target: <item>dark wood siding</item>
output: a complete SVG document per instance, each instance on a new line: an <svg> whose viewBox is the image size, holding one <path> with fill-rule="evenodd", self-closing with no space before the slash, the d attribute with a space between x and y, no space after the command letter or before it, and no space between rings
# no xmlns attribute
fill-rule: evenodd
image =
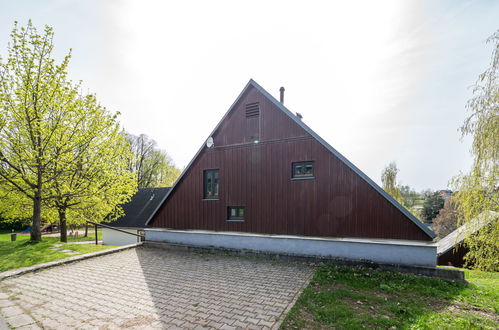
<svg viewBox="0 0 499 330"><path fill-rule="evenodd" d="M150 226L177 229L193 229L315 236L431 240L427 235L385 198L315 139L288 117L257 90L250 88L214 134L215 148L203 149L151 222ZM203 200L203 169L220 169L220 200ZM245 103L260 102L260 138L257 144L250 140L247 131L248 120L245 115ZM291 164L298 161L315 161L314 179L291 180ZM226 222L228 206L245 206L245 221L241 223Z"/></svg>

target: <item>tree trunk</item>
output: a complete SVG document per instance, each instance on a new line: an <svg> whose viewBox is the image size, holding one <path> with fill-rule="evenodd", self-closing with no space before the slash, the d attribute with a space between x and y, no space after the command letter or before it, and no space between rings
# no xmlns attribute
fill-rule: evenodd
<svg viewBox="0 0 499 330"><path fill-rule="evenodd" d="M60 229L60 241L66 243L67 243L67 229L66 212L65 210L61 210L59 211Z"/></svg>
<svg viewBox="0 0 499 330"><path fill-rule="evenodd" d="M32 225L30 233L30 239L33 241L41 241L42 236L41 233L41 203L42 205L41 193L40 189L38 189L33 200L33 210Z"/></svg>
<svg viewBox="0 0 499 330"><path fill-rule="evenodd" d="M85 232L84 237L88 237L88 223L85 223Z"/></svg>

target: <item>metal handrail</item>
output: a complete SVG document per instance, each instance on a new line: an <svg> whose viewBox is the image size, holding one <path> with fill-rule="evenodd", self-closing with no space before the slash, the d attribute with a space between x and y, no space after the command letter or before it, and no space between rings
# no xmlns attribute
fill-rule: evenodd
<svg viewBox="0 0 499 330"><path fill-rule="evenodd" d="M93 222L91 221L85 221L95 226L95 241L97 246L98 244L98 239L97 230L98 226L121 232L135 236L142 238L140 239L145 239L145 237L146 236L133 233L120 229L107 225L102 224Z"/></svg>

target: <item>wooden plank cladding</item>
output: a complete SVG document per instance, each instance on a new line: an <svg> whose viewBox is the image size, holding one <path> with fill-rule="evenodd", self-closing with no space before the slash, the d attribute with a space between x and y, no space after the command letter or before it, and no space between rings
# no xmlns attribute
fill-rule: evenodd
<svg viewBox="0 0 499 330"><path fill-rule="evenodd" d="M431 236L401 210L399 206L388 199L353 168L337 156L299 123L282 110L279 105L250 82L243 93L213 133L214 148L203 147L169 194L150 222L149 226L176 229L192 229L332 237L347 237L422 240L431 240ZM207 200L203 198L204 189L203 170L219 169L219 198ZM292 175L292 163L303 162L313 167L313 175ZM227 222L229 206L244 207L244 221ZM258 105L258 116L254 116L256 105ZM252 115L248 117L248 108Z"/></svg>

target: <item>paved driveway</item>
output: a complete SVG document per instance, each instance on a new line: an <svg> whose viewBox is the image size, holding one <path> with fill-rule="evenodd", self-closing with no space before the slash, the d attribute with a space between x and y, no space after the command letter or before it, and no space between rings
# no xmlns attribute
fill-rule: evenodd
<svg viewBox="0 0 499 330"><path fill-rule="evenodd" d="M300 264L247 258L175 251L141 247L90 259L0 281L0 307L4 318L12 327L25 326L32 328L60 329L67 328L95 329L132 328L138 329L151 328L265 328L278 326L285 313L312 273L312 268Z"/></svg>

